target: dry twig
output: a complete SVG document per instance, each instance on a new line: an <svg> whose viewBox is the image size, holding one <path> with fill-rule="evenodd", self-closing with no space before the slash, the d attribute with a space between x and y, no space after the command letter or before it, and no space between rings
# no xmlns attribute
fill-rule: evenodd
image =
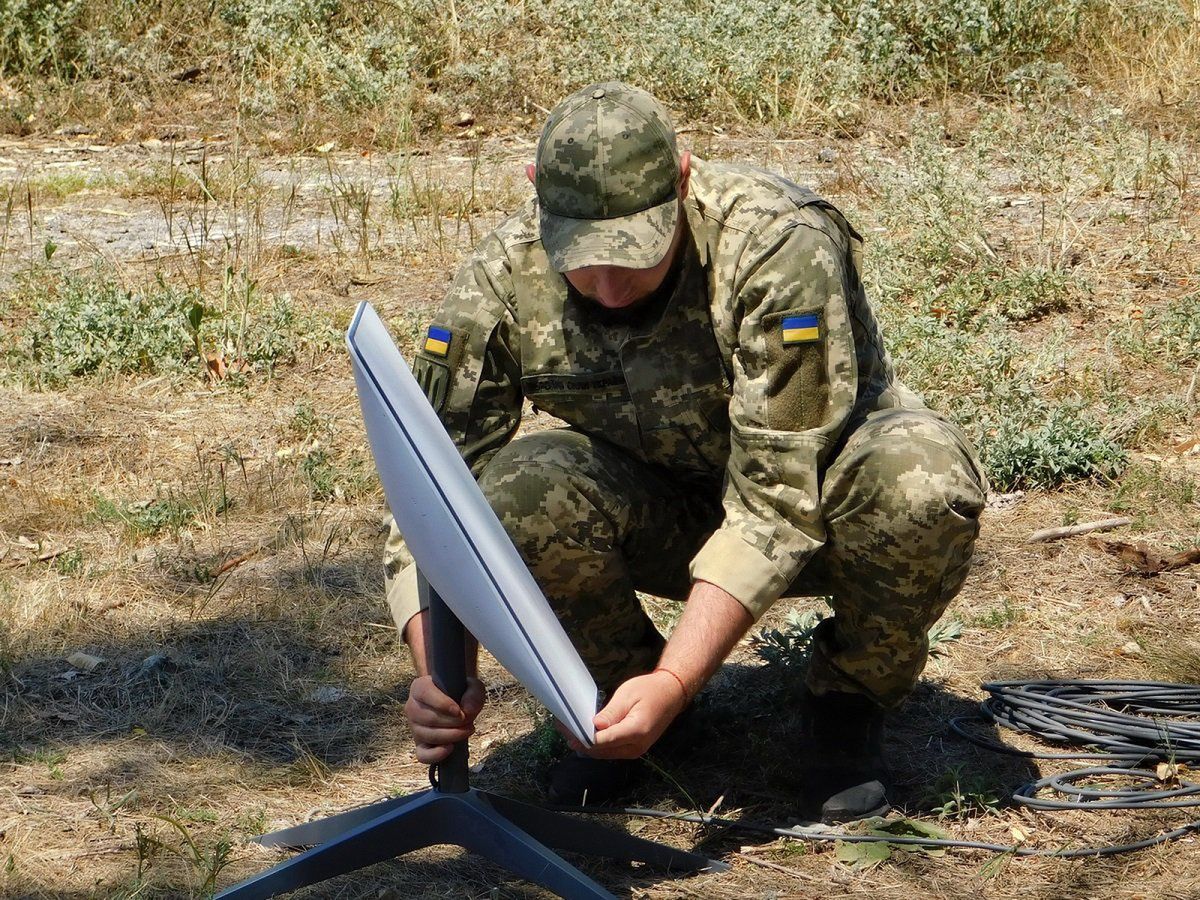
<svg viewBox="0 0 1200 900"><path fill-rule="evenodd" d="M1064 538L1086 534L1097 531L1106 531L1131 524L1133 519L1126 517L1101 520L1069 526L1044 529L1035 532L1027 539L1028 543L1047 542Z"/></svg>

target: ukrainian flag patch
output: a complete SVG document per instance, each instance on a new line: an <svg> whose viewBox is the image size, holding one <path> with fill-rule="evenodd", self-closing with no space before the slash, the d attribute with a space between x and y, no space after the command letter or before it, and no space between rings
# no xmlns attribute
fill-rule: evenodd
<svg viewBox="0 0 1200 900"><path fill-rule="evenodd" d="M781 324L782 336L784 345L815 341L820 338L819 316L815 314L804 314L806 315L788 316L783 319Z"/></svg>
<svg viewBox="0 0 1200 900"><path fill-rule="evenodd" d="M424 345L424 351L444 358L448 353L452 337L451 332L446 329L434 326L428 329L427 336Z"/></svg>

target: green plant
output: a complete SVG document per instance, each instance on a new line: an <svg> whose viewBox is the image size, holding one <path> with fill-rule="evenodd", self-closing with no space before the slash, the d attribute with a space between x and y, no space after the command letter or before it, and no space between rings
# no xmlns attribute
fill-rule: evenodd
<svg viewBox="0 0 1200 900"><path fill-rule="evenodd" d="M117 812L137 802L139 796L137 788L132 789L119 797L113 797L110 782L106 782L102 799L98 790L88 788L87 793L88 797L99 816L108 826L110 834L115 833Z"/></svg>
<svg viewBox="0 0 1200 900"><path fill-rule="evenodd" d="M1007 596L1003 596L1001 606L993 607L978 617L973 621L976 626L993 629L1004 629L1017 622L1024 616L1023 611Z"/></svg>
<svg viewBox="0 0 1200 900"><path fill-rule="evenodd" d="M24 278L18 289L19 301L30 306L33 314L7 352L7 369L19 378L44 387L61 388L75 378L173 373L198 365L208 377L242 376L258 371L271 375L276 366L293 361L303 346L326 347L334 338L327 324L315 316L299 314L288 295L260 296L256 283L227 269L219 302L206 302L197 290L170 286L160 275L150 287L138 290L123 286L109 273L98 269L90 275L38 272Z"/></svg>
<svg viewBox="0 0 1200 900"><path fill-rule="evenodd" d="M197 301L194 294L160 285L148 292L133 292L108 277L91 278L69 274L37 284L26 281L24 291L44 298L35 304L33 318L24 329L21 342L9 358L9 368L17 368L26 376L51 387L61 387L71 379L90 375L151 374L181 369L191 342L185 327L187 309Z"/></svg>
<svg viewBox="0 0 1200 900"><path fill-rule="evenodd" d="M214 890L218 876L230 860L233 847L232 841L222 832L207 846L196 840L188 828L177 818L165 815L159 815L154 818L166 823L179 834L179 843L170 843L147 833L138 826L137 831L139 863L139 879L144 871L143 859L148 860L162 850L169 851L188 863L198 881L197 888L204 893L210 893Z"/></svg>
<svg viewBox="0 0 1200 900"><path fill-rule="evenodd" d="M1066 482L1086 479L1111 480L1120 475L1127 463L1127 454L1119 444L1107 436L1098 424L1075 406L1063 406L1050 410L1044 424L1003 422L979 439L979 447L994 487L1003 491L1035 487L1050 488Z"/></svg>
<svg viewBox="0 0 1200 900"><path fill-rule="evenodd" d="M943 773L930 789L929 802L933 805L931 809L942 820L952 819L962 821L977 815L998 814L1000 806L999 792L988 778L978 775L963 776L962 766L955 766Z"/></svg>
<svg viewBox="0 0 1200 900"><path fill-rule="evenodd" d="M787 615L783 629L763 628L751 638L751 647L763 662L782 671L789 682L798 682L807 667L812 651L813 636L817 627L825 618L824 614L814 610L799 611L792 610Z"/></svg>
<svg viewBox="0 0 1200 900"><path fill-rule="evenodd" d="M69 576L82 573L84 566L84 555L82 550L75 549L64 552L54 559L54 568L60 575Z"/></svg>
<svg viewBox="0 0 1200 900"><path fill-rule="evenodd" d="M94 494L92 499L93 507L92 516L94 520L103 523L117 523L123 525L131 536L137 538L154 536L164 530L176 531L192 522L196 514L193 506L171 496L121 505L99 494Z"/></svg>
<svg viewBox="0 0 1200 900"><path fill-rule="evenodd" d="M340 500L362 496L371 490L375 482L369 466L361 456L353 453L339 466L325 448L314 442L313 446L306 452L299 465L299 473L307 485L312 499L320 501Z"/></svg>

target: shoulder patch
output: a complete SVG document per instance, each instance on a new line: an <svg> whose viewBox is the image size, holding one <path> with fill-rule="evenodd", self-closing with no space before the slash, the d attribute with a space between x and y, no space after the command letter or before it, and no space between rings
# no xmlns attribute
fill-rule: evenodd
<svg viewBox="0 0 1200 900"><path fill-rule="evenodd" d="M788 345L809 342L819 340L821 336L820 321L819 313L785 316L780 323L783 344Z"/></svg>
<svg viewBox="0 0 1200 900"><path fill-rule="evenodd" d="M435 326L430 326L422 349L426 352L439 357L446 357L449 352L453 334L447 329Z"/></svg>

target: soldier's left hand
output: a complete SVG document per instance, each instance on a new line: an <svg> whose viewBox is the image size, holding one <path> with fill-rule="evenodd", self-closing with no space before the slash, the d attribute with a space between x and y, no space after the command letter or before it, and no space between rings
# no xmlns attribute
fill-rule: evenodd
<svg viewBox="0 0 1200 900"><path fill-rule="evenodd" d="M596 734L594 746L586 749L571 740L573 748L595 758L610 759L634 759L646 753L686 705L686 699L676 679L668 673L659 671L629 679L618 687L610 701L594 718Z"/></svg>

